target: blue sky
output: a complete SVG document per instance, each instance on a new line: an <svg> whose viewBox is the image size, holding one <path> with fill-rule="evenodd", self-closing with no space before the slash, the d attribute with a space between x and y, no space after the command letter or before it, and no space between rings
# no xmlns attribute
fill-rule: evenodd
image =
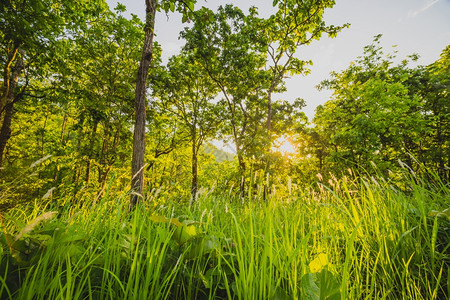
<svg viewBox="0 0 450 300"><path fill-rule="evenodd" d="M298 50L297 57L304 59L311 59L314 64L311 69L311 74L307 76L297 76L287 81L288 92L277 96L278 99L293 100L297 98L305 99L307 106L304 110L310 120L314 115L315 108L329 99L331 91L319 91L314 87L321 81L328 78L331 71L337 71L345 69L356 57L362 54L363 47L371 43L374 35L383 34L382 44L387 52L391 50L391 46L397 45L399 61L412 53L420 54L419 64L426 65L431 63L438 59L441 52L450 42L450 0L336 0L336 5L325 13L325 19L328 24L340 25L346 23L351 23L350 28L343 30L334 40L325 36L319 41ZM167 16L163 13L158 13L156 20L156 40L162 45L164 59L177 54L184 42L178 39L179 33L186 24L181 24L181 16L176 14ZM206 1L198 0L196 7L205 6L215 9L220 5L230 3L235 5L246 11L251 6L257 6L261 16L267 16L273 11L272 0L210 0ZM123 0L119 2L126 6L128 12L138 15L143 20L145 12L145 0ZM117 1L113 0L107 0L111 7L115 6Z"/></svg>

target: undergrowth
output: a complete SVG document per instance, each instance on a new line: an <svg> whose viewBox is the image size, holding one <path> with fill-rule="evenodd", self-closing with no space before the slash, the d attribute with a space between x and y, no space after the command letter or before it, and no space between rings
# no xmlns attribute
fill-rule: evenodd
<svg viewBox="0 0 450 300"><path fill-rule="evenodd" d="M243 201L217 192L203 194L193 205L158 201L156 196L140 203L133 211L128 206L129 195L105 192L102 197L79 203L62 199L19 206L1 213L0 260L0 299L449 299L449 186L434 178L424 182L410 175L401 188L381 178L343 177L304 190L278 185L269 197Z"/></svg>

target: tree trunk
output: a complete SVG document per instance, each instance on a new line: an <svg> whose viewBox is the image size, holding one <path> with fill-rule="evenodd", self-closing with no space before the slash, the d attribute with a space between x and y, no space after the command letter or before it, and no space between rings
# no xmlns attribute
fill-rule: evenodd
<svg viewBox="0 0 450 300"><path fill-rule="evenodd" d="M4 114L3 123L0 132L0 168L2 167L3 163L3 158L6 145L8 141L11 136L11 123L14 112L14 104L12 101L8 101L8 102L4 108L5 112Z"/></svg>
<svg viewBox="0 0 450 300"><path fill-rule="evenodd" d="M3 82L1 91L2 91L0 98L0 116L3 111L10 98L15 87L16 81L17 83L18 74L14 75L13 64L17 57L19 53L19 45L17 44L8 54L8 58L4 65L3 76Z"/></svg>
<svg viewBox="0 0 450 300"><path fill-rule="evenodd" d="M91 167L91 160L93 159L94 155L94 147L95 137L97 133L98 123L98 121L94 119L94 123L89 143L88 158L87 162L86 163L86 172L85 179L86 183L89 183L90 179Z"/></svg>
<svg viewBox="0 0 450 300"><path fill-rule="evenodd" d="M61 136L60 140L61 146L64 146L64 140L66 132L66 127L68 119L67 116L67 112L64 113L62 128L61 129Z"/></svg>
<svg viewBox="0 0 450 300"><path fill-rule="evenodd" d="M269 89L267 95L268 103L267 110L268 108L267 115L267 137L266 144L267 142L266 149L266 172L270 172L271 166L271 148L272 140L271 136L272 124L272 94L275 89L276 85L276 83L280 80L276 80L278 81L273 82ZM269 187L264 182L263 187L263 199L265 202L266 198L266 194L268 194L268 191Z"/></svg>
<svg viewBox="0 0 450 300"><path fill-rule="evenodd" d="M145 37L142 54L137 76L135 95L135 120L133 142L132 173L131 188L136 193L142 195L143 191L144 173L145 137L146 102L146 84L149 66L152 60L155 17L157 2L157 0L146 0L146 14ZM135 206L138 200L138 196L134 193L131 198L131 207Z"/></svg>
<svg viewBox="0 0 450 300"><path fill-rule="evenodd" d="M2 126L0 130L0 169L3 164L3 157L7 143L11 135L11 123L14 112L14 104L18 101L21 96L17 96L14 91L16 87L18 79L24 67L22 59L18 45L17 45L8 59L3 71L3 76L2 93L0 99L0 120L2 120ZM15 59L16 63L14 67L12 65ZM3 118L1 117L3 113Z"/></svg>
<svg viewBox="0 0 450 300"><path fill-rule="evenodd" d="M240 177L240 197L243 198L245 197L245 176L246 166L240 149L237 145L237 152L239 168Z"/></svg>
<svg viewBox="0 0 450 300"><path fill-rule="evenodd" d="M244 159L242 153L239 137L235 120L236 118L235 110L232 105L231 101L230 101L224 88L220 87L225 96L226 97L228 106L230 111L232 115L231 121L234 140L235 145L236 149L236 154L238 158L239 169L240 177L240 194L241 198L244 198L245 194L245 171L246 169ZM241 132L241 137L243 134L243 129Z"/></svg>
<svg viewBox="0 0 450 300"><path fill-rule="evenodd" d="M84 111L81 111L79 118L78 124L77 137L77 146L76 150L77 156L77 163L81 165L82 158L81 151L82 143L83 127L85 115ZM74 170L73 179L72 177L72 182L74 185L74 198L76 194L78 189L80 173L80 168L76 167Z"/></svg>
<svg viewBox="0 0 450 300"><path fill-rule="evenodd" d="M267 95L268 99L268 107L267 124L267 133L269 137L269 141L270 139L270 133L272 128L271 124L272 120L272 101L271 97L272 93L270 90ZM270 146L269 147L270 149Z"/></svg>
<svg viewBox="0 0 450 300"><path fill-rule="evenodd" d="M194 134L192 142L192 175L191 194L191 203L195 202L198 188L198 166L197 149L195 139L196 141L196 137Z"/></svg>

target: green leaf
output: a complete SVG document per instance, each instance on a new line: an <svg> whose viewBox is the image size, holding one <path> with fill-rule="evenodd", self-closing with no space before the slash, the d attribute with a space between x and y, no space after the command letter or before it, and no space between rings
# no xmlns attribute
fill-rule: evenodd
<svg viewBox="0 0 450 300"><path fill-rule="evenodd" d="M197 231L196 227L193 225L185 225L178 227L175 231L173 237L176 242L180 245L184 244L188 241L193 238L198 234Z"/></svg>
<svg viewBox="0 0 450 300"><path fill-rule="evenodd" d="M7 247L11 246L7 243L10 242L14 241L14 237L11 235L7 233L6 234L2 233L0 233L0 242L3 246Z"/></svg>
<svg viewBox="0 0 450 300"><path fill-rule="evenodd" d="M149 218L149 219L155 223L170 223L179 227L183 225L177 218L173 218L169 219L164 216L154 215Z"/></svg>
<svg viewBox="0 0 450 300"><path fill-rule="evenodd" d="M195 259L201 256L212 252L221 248L221 246L220 242L218 238L214 236L206 236L196 235L190 242L190 248L185 257L185 258L190 259Z"/></svg>
<svg viewBox="0 0 450 300"><path fill-rule="evenodd" d="M166 241L170 233L166 228L161 227L157 227L157 234L160 241L162 242Z"/></svg>
<svg viewBox="0 0 450 300"><path fill-rule="evenodd" d="M302 294L304 298L305 299L320 300L320 290L318 286L315 281L316 281L316 274L310 273L308 273L303 276L301 280Z"/></svg>
<svg viewBox="0 0 450 300"><path fill-rule="evenodd" d="M340 285L332 273L325 268L321 272L317 273L309 273L304 275L301 280L302 294L306 299L323 300L321 299L333 300L337 300L341 299L340 289Z"/></svg>
<svg viewBox="0 0 450 300"><path fill-rule="evenodd" d="M63 257L67 255L71 257L71 258L75 258L81 256L86 250L85 248L79 245L75 244L70 244L65 250L61 255Z"/></svg>
<svg viewBox="0 0 450 300"><path fill-rule="evenodd" d="M189 10L193 12L194 11L194 7L195 1L190 0L192 1L187 1L187 3Z"/></svg>
<svg viewBox="0 0 450 300"><path fill-rule="evenodd" d="M273 296L269 299L274 300L289 300L293 298L289 296L285 290L280 287L276 287Z"/></svg>
<svg viewBox="0 0 450 300"><path fill-rule="evenodd" d="M21 240L16 240L13 244L12 242L11 248L14 250L24 254L30 254L30 251L28 242L23 239L19 239Z"/></svg>
<svg viewBox="0 0 450 300"><path fill-rule="evenodd" d="M332 273L325 268L317 275L318 283L318 284L320 288L320 299L335 300L340 300L341 298L340 289L340 285Z"/></svg>

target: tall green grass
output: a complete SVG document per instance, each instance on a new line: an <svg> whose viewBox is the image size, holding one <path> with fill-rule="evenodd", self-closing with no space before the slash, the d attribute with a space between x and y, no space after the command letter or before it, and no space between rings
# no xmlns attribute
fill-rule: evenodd
<svg viewBox="0 0 450 300"><path fill-rule="evenodd" d="M447 299L449 294L449 186L434 178L424 181L411 176L396 185L381 178L346 177L332 180L304 190L278 184L265 202L260 195L250 201L245 201L215 192L205 193L191 206L166 201L160 206L156 197L130 211L127 204L128 195L110 195L107 190L103 198L75 205L65 201L46 205L37 203L12 209L2 215L2 225L0 269L0 299ZM43 214L47 211L58 211L58 214Z"/></svg>

